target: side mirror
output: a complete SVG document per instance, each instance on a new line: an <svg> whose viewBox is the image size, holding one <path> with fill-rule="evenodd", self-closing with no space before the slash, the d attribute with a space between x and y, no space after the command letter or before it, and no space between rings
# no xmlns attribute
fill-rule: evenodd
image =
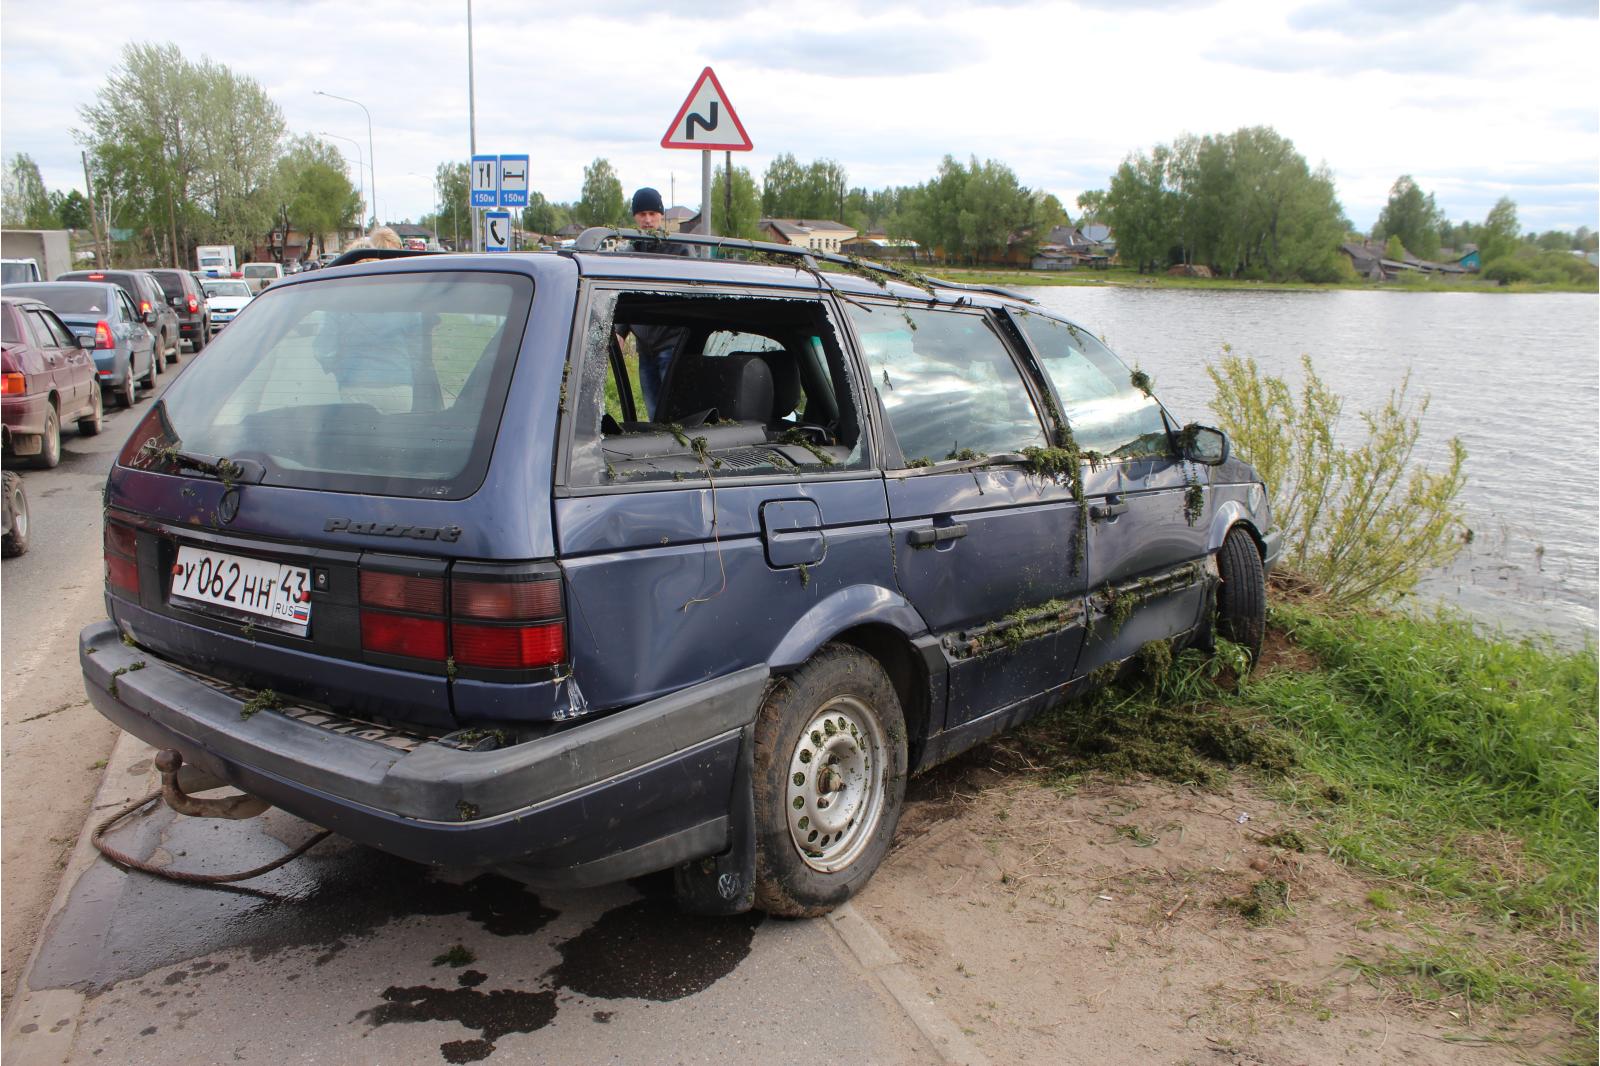
<svg viewBox="0 0 1600 1066"><path fill-rule="evenodd" d="M97 340L95 336L91 335L77 335L75 338L77 348L83 350L93 350L96 348Z"/></svg>
<svg viewBox="0 0 1600 1066"><path fill-rule="evenodd" d="M1182 428L1178 435L1179 453L1184 460L1204 465L1217 466L1226 462L1230 454L1229 441L1225 434L1217 429L1192 423Z"/></svg>
<svg viewBox="0 0 1600 1066"><path fill-rule="evenodd" d="M147 325L154 325L157 321L157 314L154 309L144 311L141 317L142 321Z"/></svg>

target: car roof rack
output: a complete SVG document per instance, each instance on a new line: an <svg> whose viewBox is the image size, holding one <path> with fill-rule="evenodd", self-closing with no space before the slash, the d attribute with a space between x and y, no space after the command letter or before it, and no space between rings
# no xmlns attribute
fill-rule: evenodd
<svg viewBox="0 0 1600 1066"><path fill-rule="evenodd" d="M990 294L1027 303L1037 303L1033 298L1002 287L949 281L923 275L915 276L892 266L854 256L772 242L680 232L664 236L659 232L598 226L584 229L574 241L573 251L602 252L602 242L613 239L651 240L704 246L709 248L738 250L790 256L801 260L800 269L818 273L818 260L854 269L865 269L904 280L909 284L925 283L938 288Z"/></svg>
<svg viewBox="0 0 1600 1066"><path fill-rule="evenodd" d="M352 249L341 254L326 266L330 268L376 259L390 259L445 254L439 251L398 248L380 248L367 247Z"/></svg>

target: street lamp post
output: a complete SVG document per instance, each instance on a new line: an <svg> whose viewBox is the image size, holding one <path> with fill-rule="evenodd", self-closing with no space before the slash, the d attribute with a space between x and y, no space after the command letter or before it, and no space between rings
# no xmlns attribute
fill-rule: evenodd
<svg viewBox="0 0 1600 1066"><path fill-rule="evenodd" d="M354 145L358 155L358 182L360 186L360 194L364 215L366 214L367 202L365 187L365 164L358 140L329 132L323 130L316 135L320 136L335 138L348 141Z"/></svg>
<svg viewBox="0 0 1600 1066"><path fill-rule="evenodd" d="M366 115L369 135L369 145L367 157L372 174L372 195L370 203L372 211L372 225L377 226L376 212L378 200L376 190L375 161L375 154L373 147L371 113L365 105L356 100L319 90L314 90L314 95L320 95L356 105L361 108Z"/></svg>

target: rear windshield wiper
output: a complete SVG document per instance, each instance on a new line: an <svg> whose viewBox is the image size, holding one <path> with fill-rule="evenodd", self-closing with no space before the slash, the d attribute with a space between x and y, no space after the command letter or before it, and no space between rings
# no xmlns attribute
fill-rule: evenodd
<svg viewBox="0 0 1600 1066"><path fill-rule="evenodd" d="M265 467L261 463L247 459L236 460L180 450L173 450L166 453L175 465L182 469L189 469L209 474L223 481L255 483L259 484L265 477Z"/></svg>

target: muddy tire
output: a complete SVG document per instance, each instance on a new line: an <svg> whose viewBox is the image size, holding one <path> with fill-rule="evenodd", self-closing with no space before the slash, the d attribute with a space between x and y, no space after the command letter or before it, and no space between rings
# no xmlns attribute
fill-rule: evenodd
<svg viewBox="0 0 1600 1066"><path fill-rule="evenodd" d="M32 465L40 469L53 469L59 464L62 452L61 443L61 430L59 415L53 402L47 403L44 427L41 437L41 447L39 453L33 458Z"/></svg>
<svg viewBox="0 0 1600 1066"><path fill-rule="evenodd" d="M76 423L77 429L80 436L94 436L100 433L103 426L103 397L98 384L94 384L91 389L92 395L92 411L88 416L78 419Z"/></svg>
<svg viewBox="0 0 1600 1066"><path fill-rule="evenodd" d="M1217 558L1221 581L1217 592L1216 631L1218 635L1244 648L1250 653L1252 668L1259 659L1265 628L1266 602L1265 574L1261 557L1250 534L1242 528L1234 527L1227 534Z"/></svg>
<svg viewBox="0 0 1600 1066"><path fill-rule="evenodd" d="M117 388L116 394L119 405L124 408L132 408L137 400L138 385L133 376L133 361L130 355L128 371L124 381Z"/></svg>
<svg viewBox="0 0 1600 1066"><path fill-rule="evenodd" d="M792 674L773 681L757 715L753 782L756 826L756 905L771 914L788 917L817 917L849 899L866 883L888 852L904 799L907 759L906 730L898 697L886 673L873 657L854 647L829 644Z"/></svg>
<svg viewBox="0 0 1600 1066"><path fill-rule="evenodd" d="M11 530L0 537L0 556L8 558L19 556L27 552L30 521L27 502L20 476L7 470L3 475L3 489L6 507L11 513Z"/></svg>
<svg viewBox="0 0 1600 1066"><path fill-rule="evenodd" d="M153 350L150 365L140 383L141 388L151 391L155 390L157 386L157 380L163 356L159 350Z"/></svg>

